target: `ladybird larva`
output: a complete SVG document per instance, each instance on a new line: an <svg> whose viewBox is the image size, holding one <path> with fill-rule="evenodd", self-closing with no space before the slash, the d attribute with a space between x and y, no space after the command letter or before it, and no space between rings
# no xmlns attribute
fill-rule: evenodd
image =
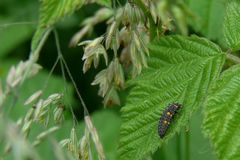
<svg viewBox="0 0 240 160"><path fill-rule="evenodd" d="M174 103L167 106L167 107L164 111L160 118L159 123L158 129L158 133L161 139L162 138L165 136L165 135L171 123L174 118L175 114L179 111L178 110L182 108L182 105L177 103Z"/></svg>

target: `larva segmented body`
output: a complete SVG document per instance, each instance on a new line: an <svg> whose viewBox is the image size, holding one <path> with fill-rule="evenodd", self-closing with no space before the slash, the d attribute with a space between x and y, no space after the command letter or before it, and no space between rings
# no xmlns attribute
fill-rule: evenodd
<svg viewBox="0 0 240 160"><path fill-rule="evenodd" d="M182 105L177 103L175 103L168 105L168 106L164 111L160 118L158 129L158 133L161 139L162 138L165 136L165 135L171 123L174 118L175 114L179 111L178 110L182 108Z"/></svg>

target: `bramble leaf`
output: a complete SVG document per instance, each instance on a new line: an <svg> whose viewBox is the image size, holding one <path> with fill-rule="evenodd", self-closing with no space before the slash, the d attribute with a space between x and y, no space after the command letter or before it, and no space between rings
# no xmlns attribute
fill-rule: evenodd
<svg viewBox="0 0 240 160"><path fill-rule="evenodd" d="M207 103L206 107L204 109L204 122L203 126L205 134L209 137L211 141L218 156L219 160L234 160L239 159L240 155L240 129L239 125L240 119L240 91L239 93L240 87L240 64L225 71L220 78L213 87L210 93Z"/></svg>
<svg viewBox="0 0 240 160"><path fill-rule="evenodd" d="M231 0L233 1L229 1L229 3L227 6L225 18L224 25L224 33L226 41L229 47L234 51L239 50L240 48L240 9L239 11L240 5L240 1L238 0Z"/></svg>
<svg viewBox="0 0 240 160"><path fill-rule="evenodd" d="M133 87L128 97L126 105L122 109L122 115L123 121L120 133L119 152L121 160L125 160L132 159L136 160L141 159L153 152L166 141L170 138L184 126L186 125L192 113L203 104L210 85L216 78L218 76L224 62L225 56L217 45L203 38L199 38L195 36L190 37L176 36L166 36L153 42L150 46L150 52L149 68L145 69L139 77L129 82ZM162 140L158 135L157 130L160 117L163 111L169 103L177 103L181 103L183 107L172 123L164 138Z"/></svg>

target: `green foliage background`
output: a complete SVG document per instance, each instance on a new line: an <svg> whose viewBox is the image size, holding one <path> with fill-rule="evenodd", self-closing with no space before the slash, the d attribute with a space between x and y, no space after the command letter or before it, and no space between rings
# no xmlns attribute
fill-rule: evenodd
<svg viewBox="0 0 240 160"><path fill-rule="evenodd" d="M170 160L184 159L189 154L189 159L212 159L240 159L239 150L239 107L240 103L238 99L240 83L239 65L222 72L223 68L227 69L232 64L225 60L229 50L238 55L240 47L240 4L239 0L234 0L230 2L226 0L185 0L184 3L191 11L187 24L191 34L198 35L189 37L177 35L170 35L154 41L149 45L150 52L149 67L138 77L128 82L132 89L121 92L121 98L125 105L121 108L117 107L109 109L103 109L101 98L97 96L97 87L89 85L97 72L103 68L102 66L96 70L92 69L84 75L81 71L83 64L81 59L83 52L81 48L69 48L68 45L72 35L79 29L79 24L87 17L93 15L96 10L103 6L111 7L111 1L101 0L87 6L82 6L84 2L80 0L44 0L40 2L29 0L0 0L0 78L3 82L10 66L22 59L28 59L29 53L33 53L46 30L54 28L58 31L63 54L68 63L74 78L92 116L94 124L99 132L107 158L113 160L143 159L151 154L153 160L163 159ZM21 105L28 95L39 89L44 83L57 56L56 46L54 41L54 37L51 33L43 48L38 62L43 66L44 70L36 77L26 82L24 89L21 93L18 104L11 111L9 115L13 120L26 112L27 108ZM70 83L66 85L62 79L60 65L50 78L46 95L63 90L58 86L66 86L70 91L66 99L73 107L79 121L78 131L79 137L83 135L83 110ZM173 102L178 102L185 105L170 128L165 138L161 140L157 134L157 127L159 118L165 106ZM66 137L70 134L72 123L69 108L66 114L67 122L63 128L53 135L59 139ZM48 143L44 143L38 148L41 153L45 153L43 159L52 159L51 148ZM106 24L101 23L94 28L93 32L89 38L97 37L106 31ZM35 127L32 136L39 131L42 127ZM97 159L96 151L94 151L94 159ZM7 105L11 106L11 99Z"/></svg>

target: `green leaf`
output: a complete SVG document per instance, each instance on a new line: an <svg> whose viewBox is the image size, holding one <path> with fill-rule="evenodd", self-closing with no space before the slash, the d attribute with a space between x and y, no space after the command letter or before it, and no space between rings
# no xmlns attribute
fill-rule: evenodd
<svg viewBox="0 0 240 160"><path fill-rule="evenodd" d="M221 51L219 47L205 39L196 37L167 36L153 42L150 46L150 53L149 68L144 71L138 78L131 81L130 84L134 85L127 100L127 104L122 109L122 115L123 121L120 133L119 152L121 160L125 160L132 159L136 160L141 159L153 152L183 127L186 125L191 115L197 108L201 106L204 101L210 85L216 78L218 76L224 62L225 56ZM176 102L181 103L183 107L177 117L175 118L166 135L163 139L159 138L157 131L160 116L168 104Z"/></svg>
<svg viewBox="0 0 240 160"><path fill-rule="evenodd" d="M218 156L219 160L234 160L239 159L240 155L240 130L239 126L240 118L240 96L239 92L240 88L240 64L225 71L220 78L213 87L209 96L206 107L204 109L204 121L203 128L204 126L204 131L210 139Z"/></svg>
<svg viewBox="0 0 240 160"><path fill-rule="evenodd" d="M227 0L186 0L188 1L188 5L192 11L195 16L193 20L191 21L190 22L191 26L198 32L202 33L205 36L214 40L216 40L221 41L223 36L222 30L225 10L225 5Z"/></svg>
<svg viewBox="0 0 240 160"><path fill-rule="evenodd" d="M41 4L40 14L40 18L37 30L33 38L32 43L32 49L33 51L36 47L39 41L42 37L46 30L53 26L53 25L59 21L64 17L72 13L76 10L80 8L83 4L85 0L43 0Z"/></svg>
<svg viewBox="0 0 240 160"><path fill-rule="evenodd" d="M240 1L238 0L231 0L233 1L229 1L229 3L227 6L225 18L224 25L224 31L225 37L228 47L229 47L234 51L239 50L240 48L240 9L239 11L240 5Z"/></svg>

